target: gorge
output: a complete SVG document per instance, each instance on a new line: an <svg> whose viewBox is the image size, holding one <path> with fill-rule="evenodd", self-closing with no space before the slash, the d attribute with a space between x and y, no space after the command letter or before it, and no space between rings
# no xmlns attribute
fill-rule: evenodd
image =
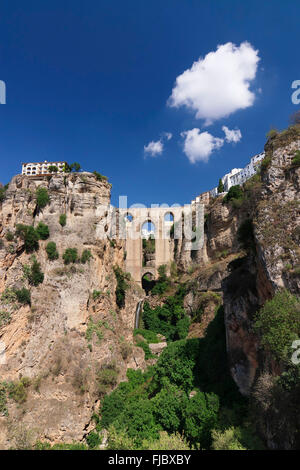
<svg viewBox="0 0 300 470"><path fill-rule="evenodd" d="M299 449L299 366L291 363L292 341L300 337L300 167L299 163L300 127L296 125L268 137L260 171L235 191L200 204L200 217L194 220L195 229L203 230L203 245L197 250L189 249L190 239L172 237L172 226L182 223L182 208L174 208L172 222L167 224L169 237L155 239L155 258L149 247L144 267L141 227L144 220L156 221L160 231L166 210L158 215L147 213L138 226L139 235L134 241L119 237L120 225L113 235L109 227L112 214L119 211L110 205L110 183L88 172L36 177L21 175L14 176L3 194L0 211L0 338L5 350L5 361L0 362L0 448L48 448L52 446L76 445L80 448L97 448L105 441L110 449L125 448L218 449L223 444L239 448ZM152 275L149 293L142 288L142 277ZM268 304L274 313L270 321Z"/></svg>

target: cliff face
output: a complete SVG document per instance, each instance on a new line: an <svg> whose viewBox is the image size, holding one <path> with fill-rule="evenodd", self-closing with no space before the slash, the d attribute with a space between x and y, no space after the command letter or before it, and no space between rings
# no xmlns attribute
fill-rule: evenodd
<svg viewBox="0 0 300 470"><path fill-rule="evenodd" d="M92 412L99 404L99 389L101 385L101 369L108 368L115 371L115 382L125 379L127 367L143 367L144 355L141 349L132 346L132 335L136 304L142 294L129 280L124 309L116 306L116 278L112 266L124 266L124 251L122 242L102 238L101 234L107 229L106 224L110 209L110 185L106 182L101 182L89 173L33 179L23 176L15 176L9 186L0 213L0 291L6 293L25 287L31 290L31 305L21 305L14 299L1 297L0 310L10 320L0 323L0 339L5 348L5 360L0 363L1 382L19 384L22 392L27 398L8 399L0 420L0 444L2 448L11 445L11 434L21 425L31 430L36 438L47 439L52 442L79 440L89 431ZM33 255L25 253L23 240L17 236L11 241L7 234L14 233L16 224L36 225L41 221L49 226L50 238L39 242L39 249L34 254L44 274L44 282L36 286L30 286L24 276L24 265L30 265ZM77 248L79 256L86 249L90 250L92 257L89 262L64 265L61 254L68 248ZM38 210L35 195L38 186L46 187L51 201L42 210ZM50 262L44 247L50 241L55 241L60 258ZM63 228L59 222L59 214L66 214L66 224ZM20 386L20 380L26 378L26 387Z"/></svg>
<svg viewBox="0 0 300 470"><path fill-rule="evenodd" d="M231 372L242 393L248 395L257 377L265 370L276 375L280 372L268 357L261 354L259 343L253 332L253 314L280 288L284 287L298 295L300 291L300 278L299 274L300 258L300 202L299 198L300 178L300 168L291 164L296 151L300 148L300 139L293 140L275 147L273 142L268 142L265 149L269 159L269 165L262 175L262 183L258 200L252 206L248 216L253 217L255 245L254 252L245 257L223 282L225 317L227 336L227 344L230 361Z"/></svg>

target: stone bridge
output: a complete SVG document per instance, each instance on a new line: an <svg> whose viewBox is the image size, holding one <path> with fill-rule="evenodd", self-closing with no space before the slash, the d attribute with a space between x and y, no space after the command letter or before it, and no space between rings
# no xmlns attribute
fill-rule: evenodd
<svg viewBox="0 0 300 470"><path fill-rule="evenodd" d="M120 215L123 225L123 238L126 238L125 244L126 253L125 268L136 282L141 284L143 276L147 274L153 279L157 279L159 266L164 265L169 269L171 263L174 259L174 240L170 233L173 225L175 227L175 238L181 238L180 234L185 221L189 216L192 221L192 215L195 224L195 214L197 209L199 215L197 225L203 235L204 227L204 204L193 201L192 204L183 206L161 207L163 206L149 208L141 207L135 207L128 209L119 209ZM143 255L143 239L146 235L142 227L150 223L154 229L153 236L155 240L155 252L150 260L146 261ZM177 237L176 233L180 233Z"/></svg>

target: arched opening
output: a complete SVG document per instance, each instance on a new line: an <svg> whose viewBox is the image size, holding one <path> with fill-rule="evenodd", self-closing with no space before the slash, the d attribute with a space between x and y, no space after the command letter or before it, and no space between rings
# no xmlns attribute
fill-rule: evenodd
<svg viewBox="0 0 300 470"><path fill-rule="evenodd" d="M132 213L131 215L128 211L124 218L126 222L132 222L133 220L133 218Z"/></svg>
<svg viewBox="0 0 300 470"><path fill-rule="evenodd" d="M142 225L141 229L142 247L142 252L143 256L142 263L143 267L155 267L155 227L151 220L146 220Z"/></svg>
<svg viewBox="0 0 300 470"><path fill-rule="evenodd" d="M168 223L174 223L174 216L172 212L166 212L164 216L164 221Z"/></svg>
<svg viewBox="0 0 300 470"><path fill-rule="evenodd" d="M142 276L142 287L147 295L148 295L150 291L151 291L155 284L155 279L154 281L152 273L148 272Z"/></svg>

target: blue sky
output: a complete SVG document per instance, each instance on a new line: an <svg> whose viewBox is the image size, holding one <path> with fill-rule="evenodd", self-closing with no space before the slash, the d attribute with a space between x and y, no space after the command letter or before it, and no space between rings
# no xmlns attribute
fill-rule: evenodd
<svg viewBox="0 0 300 470"><path fill-rule="evenodd" d="M298 53L300 4L294 0L287 1L193 0L117 0L55 1L12 0L0 4L0 77L7 85L7 103L0 106L0 150L1 166L0 181L6 183L14 174L19 173L21 161L61 160L78 161L86 171L98 170L112 181L112 204L118 204L118 195L128 195L128 203L160 204L187 203L198 194L217 185L218 178L234 167L244 167L250 156L263 150L266 132L272 127L283 128L288 124L289 116L298 109L291 101L291 83L300 77ZM195 117L196 111L183 106L171 107L167 105L177 77L190 68L194 62L217 50L217 46L231 42L238 47L247 40L260 59L253 79L248 82L254 103L243 109L238 109L206 125L205 119ZM223 145L211 152L206 163L202 160L191 163L184 150L185 133L193 129L197 129L223 141ZM223 125L230 129L240 129L243 138L237 143L224 142ZM152 157L144 152L144 147L152 141L156 142L162 137L163 153ZM169 141L163 132L171 133L172 137Z"/></svg>

